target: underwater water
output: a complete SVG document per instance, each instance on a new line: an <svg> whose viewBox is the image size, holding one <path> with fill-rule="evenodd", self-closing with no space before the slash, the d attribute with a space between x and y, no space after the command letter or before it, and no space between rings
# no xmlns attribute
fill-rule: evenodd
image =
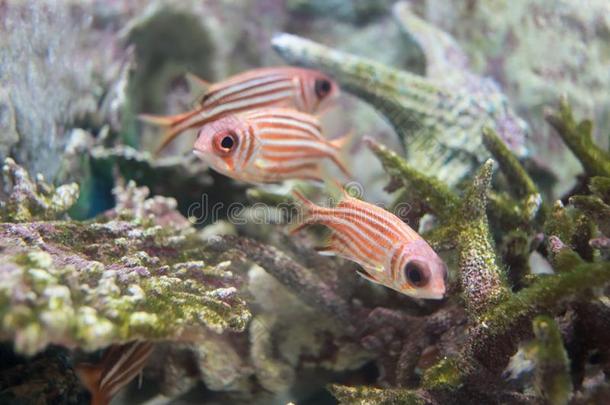
<svg viewBox="0 0 610 405"><path fill-rule="evenodd" d="M607 0L454 0L251 0L0 0L0 365L0 404L606 404L610 397L610 5Z"/></svg>

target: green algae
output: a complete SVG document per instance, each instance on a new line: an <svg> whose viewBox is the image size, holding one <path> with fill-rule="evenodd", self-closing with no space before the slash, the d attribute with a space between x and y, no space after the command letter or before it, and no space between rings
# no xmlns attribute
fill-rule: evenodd
<svg viewBox="0 0 610 405"><path fill-rule="evenodd" d="M392 405L396 404L413 405L422 405L426 403L425 399L420 396L417 392L403 389L382 389L378 388L361 386L355 387L351 387L339 385L332 385L328 388L334 396L338 399L341 404L378 405Z"/></svg>
<svg viewBox="0 0 610 405"><path fill-rule="evenodd" d="M610 263L587 263L580 261L579 265L568 271L564 271L559 274L540 277L538 281L514 294L508 299L483 314L482 320L493 333L502 333L509 332L512 327L524 317L531 316L544 312L553 312L561 301L571 296L584 293L589 289L610 282Z"/></svg>
<svg viewBox="0 0 610 405"><path fill-rule="evenodd" d="M571 205L583 212L587 217L592 219L602 233L606 235L610 235L610 206L605 203L601 198L594 196L577 195L570 197L569 201Z"/></svg>
<svg viewBox="0 0 610 405"><path fill-rule="evenodd" d="M593 125L591 121L586 119L578 122L574 117L570 106L566 97L561 97L558 110L550 110L546 111L546 119L555 129L572 152L579 160L588 176L599 176L610 177L610 154L598 146L593 142L592 133Z"/></svg>
<svg viewBox="0 0 610 405"><path fill-rule="evenodd" d="M41 175L32 180L26 171L15 163L14 159L8 158L4 161L3 170L4 182L11 192L9 198L5 201L0 202L0 221L7 222L25 222L35 220L50 220L60 218L74 204L78 197L79 187L74 183L54 187L46 183Z"/></svg>
<svg viewBox="0 0 610 405"><path fill-rule="evenodd" d="M440 361L428 369L425 373L422 379L422 387L429 390L439 390L443 389L454 390L460 387L462 383L463 370L461 369L462 365L458 360L451 358L445 358Z"/></svg>
<svg viewBox="0 0 610 405"><path fill-rule="evenodd" d="M493 243L491 239L486 213L487 193L490 187L493 168L493 161L489 160L478 172L464 197L461 211L462 225L457 239L461 283L468 310L472 316L478 317L486 310L505 299L508 294L505 272L498 266Z"/></svg>
<svg viewBox="0 0 610 405"><path fill-rule="evenodd" d="M606 177L601 177L597 176L590 179L590 183L589 187L591 192L603 200L606 204L610 204L610 178Z"/></svg>
<svg viewBox="0 0 610 405"><path fill-rule="evenodd" d="M499 164L501 170L506 176L511 188L517 198L525 198L530 195L534 195L539 194L538 189L529 175L525 170L517 158L504 143L493 129L489 127L485 127L482 132L483 136L483 143L488 150Z"/></svg>
<svg viewBox="0 0 610 405"><path fill-rule="evenodd" d="M421 201L428 207L430 211L436 215L441 219L447 220L457 207L459 199L449 188L445 183L432 176L427 176L410 165L402 158L386 147L372 140L368 140L368 146L381 161L387 173L392 177L400 181L405 189L412 197Z"/></svg>
<svg viewBox="0 0 610 405"><path fill-rule="evenodd" d="M220 332L226 329L238 331L244 330L250 315L244 302L237 297L235 289L227 284L232 279L226 271L210 265L197 264L190 273L161 275L149 277L127 274L124 281L118 272L104 269L104 265L93 266L94 270L72 266L58 267L53 264L53 258L46 252L29 249L28 253L17 253L13 260L18 270L14 269L12 283L8 283L1 289L4 303L18 290L34 299L2 310L2 336L14 335L17 352L35 353L49 343L77 346L90 350L114 343L132 340L136 338L153 340L162 339L188 339L189 334L196 336L198 327ZM10 260L12 254L3 252L3 260ZM148 270L153 274L158 271L151 266ZM168 266L159 261L158 269ZM202 275L208 280L198 281Z"/></svg>
<svg viewBox="0 0 610 405"><path fill-rule="evenodd" d="M539 395L551 404L555 404L560 405L569 403L570 398L572 394L572 383L570 375L570 363L566 352L558 325L553 318L542 315L537 317L532 321L535 338L533 343L535 346L535 385Z"/></svg>
<svg viewBox="0 0 610 405"><path fill-rule="evenodd" d="M233 266L226 255L221 259L218 251L212 251L173 209L175 202L160 198L145 200L148 191L131 184L120 194L119 203L126 205L102 217L87 221L66 220L0 223L0 270L4 278L0 286L0 337L13 340L17 353L34 354L52 343L91 350L136 339L149 340L195 340L209 330L220 333L226 330L244 331L251 313L237 291L238 279L230 270L243 268ZM25 193L35 200L40 192L23 171L19 184L12 194ZM51 207L40 215L44 218L58 211ZM17 174L21 169L17 166L11 166ZM168 221L162 227L159 221Z"/></svg>

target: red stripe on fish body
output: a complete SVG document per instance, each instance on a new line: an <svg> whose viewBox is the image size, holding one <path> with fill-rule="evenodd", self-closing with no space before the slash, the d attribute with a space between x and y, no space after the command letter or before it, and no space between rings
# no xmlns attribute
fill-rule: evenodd
<svg viewBox="0 0 610 405"><path fill-rule="evenodd" d="M232 178L253 183L277 182L289 179L321 180L321 165L326 159L334 162L344 173L348 174L339 157L340 152L338 143L329 141L322 136L322 131L317 119L310 115L292 110L277 108L262 109L241 114L227 116L203 126L194 147L195 152L214 169Z"/></svg>
<svg viewBox="0 0 610 405"><path fill-rule="evenodd" d="M320 110L339 94L338 86L329 77L318 71L304 68L286 67L272 67L255 69L239 74L211 86L202 98L199 106L189 112L167 117L142 116L143 119L153 123L168 126L168 131L161 142L160 150L184 131L191 128L196 128L224 116L266 107L283 107L296 109L305 112L312 113Z"/></svg>
<svg viewBox="0 0 610 405"><path fill-rule="evenodd" d="M335 254L360 264L365 271L365 278L413 297L439 299L443 297L445 292L446 266L442 260L419 234L393 214L375 205L345 195L342 201L333 208L320 207L308 201L304 196L297 192L295 196L305 204L304 220L297 230L309 224L318 223L326 226L331 229L332 233L327 246L322 249L325 253Z"/></svg>

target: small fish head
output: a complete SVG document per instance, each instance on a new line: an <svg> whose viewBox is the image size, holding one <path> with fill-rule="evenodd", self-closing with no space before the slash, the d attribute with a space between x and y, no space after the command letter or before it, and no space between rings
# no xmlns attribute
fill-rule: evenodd
<svg viewBox="0 0 610 405"><path fill-rule="evenodd" d="M429 299L442 299L446 293L447 266L443 261L423 239L419 239L402 246L400 256L396 263L400 268L392 269L393 279L393 288L405 294L416 298Z"/></svg>
<svg viewBox="0 0 610 405"><path fill-rule="evenodd" d="M307 106L308 112L312 113L322 111L326 108L338 97L340 92L338 84L328 76L319 71L313 71L303 79L305 82L305 89L308 93L305 99L310 100L312 105Z"/></svg>
<svg viewBox="0 0 610 405"><path fill-rule="evenodd" d="M221 173L235 177L235 171L241 169L235 166L240 162L237 162L237 157L244 145L248 130L247 122L236 116L230 115L204 125L199 131L194 147L194 153L208 164L215 170Z"/></svg>

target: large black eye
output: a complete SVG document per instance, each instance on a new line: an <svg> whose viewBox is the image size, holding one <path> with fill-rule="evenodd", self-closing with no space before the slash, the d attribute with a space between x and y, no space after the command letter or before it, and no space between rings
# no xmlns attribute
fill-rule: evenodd
<svg viewBox="0 0 610 405"><path fill-rule="evenodd" d="M409 283L416 287L423 287L428 283L430 276L428 268L424 265L420 263L414 262L409 262L405 267L405 277Z"/></svg>
<svg viewBox="0 0 610 405"><path fill-rule="evenodd" d="M223 131L215 135L213 139L213 146L216 153L222 156L227 156L233 152L238 144L238 138L236 133L232 131Z"/></svg>
<svg viewBox="0 0 610 405"><path fill-rule="evenodd" d="M330 81L325 79L317 79L315 82L315 91L316 95L320 98L323 98L327 96L330 92L332 88L332 85Z"/></svg>
<svg viewBox="0 0 610 405"><path fill-rule="evenodd" d="M229 150L233 147L235 143L233 137L228 135L227 134L221 141L221 147L225 149Z"/></svg>

